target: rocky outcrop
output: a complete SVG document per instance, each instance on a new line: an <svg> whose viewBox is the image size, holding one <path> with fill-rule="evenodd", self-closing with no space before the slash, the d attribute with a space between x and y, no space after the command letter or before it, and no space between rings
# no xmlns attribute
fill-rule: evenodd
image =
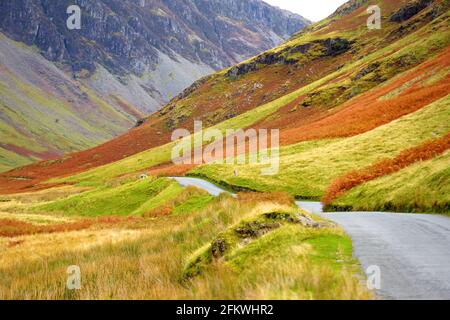
<svg viewBox="0 0 450 320"><path fill-rule="evenodd" d="M183 272L183 277L185 281L201 274L206 267L211 264L214 260L227 259L227 256L237 248L242 248L268 234L286 225L296 225L303 228L314 229L323 229L336 227L335 223L324 221L317 221L310 216L302 212L296 214L284 212L269 212L249 221L241 221L237 226L232 227L218 235L209 246L202 251L198 252L188 263Z"/></svg>
<svg viewBox="0 0 450 320"><path fill-rule="evenodd" d="M204 84L211 79L212 76L210 75L208 76L206 76L196 81L190 86L177 96L176 99L183 99L187 97L198 89ZM162 114L164 114L162 110Z"/></svg>
<svg viewBox="0 0 450 320"><path fill-rule="evenodd" d="M226 74L230 79L236 79L243 75L256 70L267 65L280 64L292 65L308 59L316 59L326 57L333 57L346 52L351 49L352 43L346 39L342 38L328 38L330 39L318 40L292 47L287 48L278 52L270 51L266 52L258 56L251 61L239 64L229 69Z"/></svg>
<svg viewBox="0 0 450 320"><path fill-rule="evenodd" d="M416 0L406 4L406 5L401 8L390 17L390 21L393 22L402 22L407 20L413 17L433 3L433 0Z"/></svg>

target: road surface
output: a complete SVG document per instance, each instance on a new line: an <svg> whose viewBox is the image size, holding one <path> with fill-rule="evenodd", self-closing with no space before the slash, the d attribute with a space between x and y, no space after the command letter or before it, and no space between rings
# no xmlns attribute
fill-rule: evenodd
<svg viewBox="0 0 450 320"><path fill-rule="evenodd" d="M381 272L381 288L377 293L381 298L406 300L415 299L423 300L432 299L450 299L450 218L438 215L409 214L370 212L340 213L322 213L322 204L315 202L296 202L299 207L310 212L318 214L337 223L344 228L353 240L354 254L361 264L365 271L372 266L378 266ZM203 189L216 196L226 191L202 179L190 178L174 178L183 186L195 186Z"/></svg>
<svg viewBox="0 0 450 320"><path fill-rule="evenodd" d="M197 178L179 177L181 178L175 177L171 178L175 180L183 187L192 186L205 190L210 194L214 196L218 196L222 193L226 193L227 191L205 180Z"/></svg>
<svg viewBox="0 0 450 320"><path fill-rule="evenodd" d="M311 212L319 214L341 225L353 240L354 256L359 259L365 271L371 266L378 266L381 271L381 289L378 293L382 297L388 299L450 299L450 218L438 215L408 214L367 212L343 213L322 213L321 203L297 202L300 207Z"/></svg>

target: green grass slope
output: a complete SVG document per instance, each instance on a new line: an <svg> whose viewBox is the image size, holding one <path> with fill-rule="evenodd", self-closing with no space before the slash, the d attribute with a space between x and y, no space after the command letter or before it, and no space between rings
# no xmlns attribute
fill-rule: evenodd
<svg viewBox="0 0 450 320"><path fill-rule="evenodd" d="M336 209L340 209L356 211L383 211L406 212L431 213L443 213L450 214L450 152L431 160L418 163L411 166L398 172L367 183L352 190L332 203L332 207Z"/></svg>
<svg viewBox="0 0 450 320"><path fill-rule="evenodd" d="M40 212L59 212L66 215L95 217L100 216L132 216L130 215L142 216L153 209L176 197L182 190L178 183L164 179L143 179L141 180L131 179L132 181L126 181L121 184L114 186L107 186L90 191L61 200L52 202L48 204L36 206L33 210Z"/></svg>
<svg viewBox="0 0 450 320"><path fill-rule="evenodd" d="M278 174L271 176L260 176L261 165L248 166L204 165L191 171L192 175L201 176L216 182L231 186L248 188L252 190L265 191L275 190L286 191L299 198L319 200L332 181L343 174L356 169L361 168L381 160L396 156L406 149L416 146L435 137L441 137L450 132L450 95L419 111L359 136L331 141L301 143L295 146L289 146L281 149L280 169ZM240 175L236 178L233 173L236 168Z"/></svg>

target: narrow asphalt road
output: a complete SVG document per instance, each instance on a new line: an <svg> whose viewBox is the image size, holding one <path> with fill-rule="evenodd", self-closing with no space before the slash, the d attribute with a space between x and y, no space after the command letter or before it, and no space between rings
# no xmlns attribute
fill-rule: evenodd
<svg viewBox="0 0 450 320"><path fill-rule="evenodd" d="M222 193L228 192L223 189L205 180L197 178L179 177L181 178L175 177L171 178L175 180L183 187L192 186L205 190L210 194L213 196L218 196Z"/></svg>
<svg viewBox="0 0 450 320"><path fill-rule="evenodd" d="M355 257L359 259L365 272L370 266L379 266L381 273L381 290L377 293L384 299L450 299L450 218L444 216L436 215L365 212L339 213L323 213L321 203L297 202L300 208L320 215L341 225L353 240L354 252Z"/></svg>
<svg viewBox="0 0 450 320"><path fill-rule="evenodd" d="M381 298L402 300L415 299L423 300L432 299L450 299L450 218L438 215L434 215L369 212L339 213L323 213L321 204L316 202L297 202L298 206L307 211L321 215L343 227L353 240L354 252L355 257L360 261L365 272L371 266L379 267L381 274L381 289L377 293ZM214 196L226 191L202 179L190 178L174 178L183 186L194 186L204 189Z"/></svg>

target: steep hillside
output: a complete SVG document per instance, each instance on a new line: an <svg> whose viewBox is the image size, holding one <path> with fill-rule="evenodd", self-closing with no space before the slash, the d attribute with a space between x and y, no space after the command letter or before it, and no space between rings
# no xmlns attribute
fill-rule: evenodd
<svg viewBox="0 0 450 320"><path fill-rule="evenodd" d="M194 174L204 176L215 181L220 181L232 186L239 186L252 190L269 191L274 189L287 191L300 199L320 200L328 186L341 175L359 168L364 168L373 163L398 156L402 151L418 146L432 139L438 139L450 132L450 95L446 97L433 103L414 113L360 135L349 138L303 142L285 147L281 149L280 172L275 176L260 176L260 168L253 166L229 166L207 165L194 170ZM233 171L236 167L239 171L239 177L234 177Z"/></svg>
<svg viewBox="0 0 450 320"><path fill-rule="evenodd" d="M309 23L306 19L270 6L259 0L233 1L196 1L190 0L168 1L111 1L79 2L32 0L0 1L0 95L1 143L0 171L54 156L89 148L114 137L132 127L137 120L157 110L194 81L205 75L240 61L278 44ZM68 5L80 4L82 17L80 30L69 30L66 25Z"/></svg>
<svg viewBox="0 0 450 320"><path fill-rule="evenodd" d="M112 138L134 125L133 117L142 116L139 111L131 107L126 109L109 102L96 92L79 81L75 80L42 57L34 50L11 40L0 34L0 151L0 170L11 168L29 163L88 148Z"/></svg>

